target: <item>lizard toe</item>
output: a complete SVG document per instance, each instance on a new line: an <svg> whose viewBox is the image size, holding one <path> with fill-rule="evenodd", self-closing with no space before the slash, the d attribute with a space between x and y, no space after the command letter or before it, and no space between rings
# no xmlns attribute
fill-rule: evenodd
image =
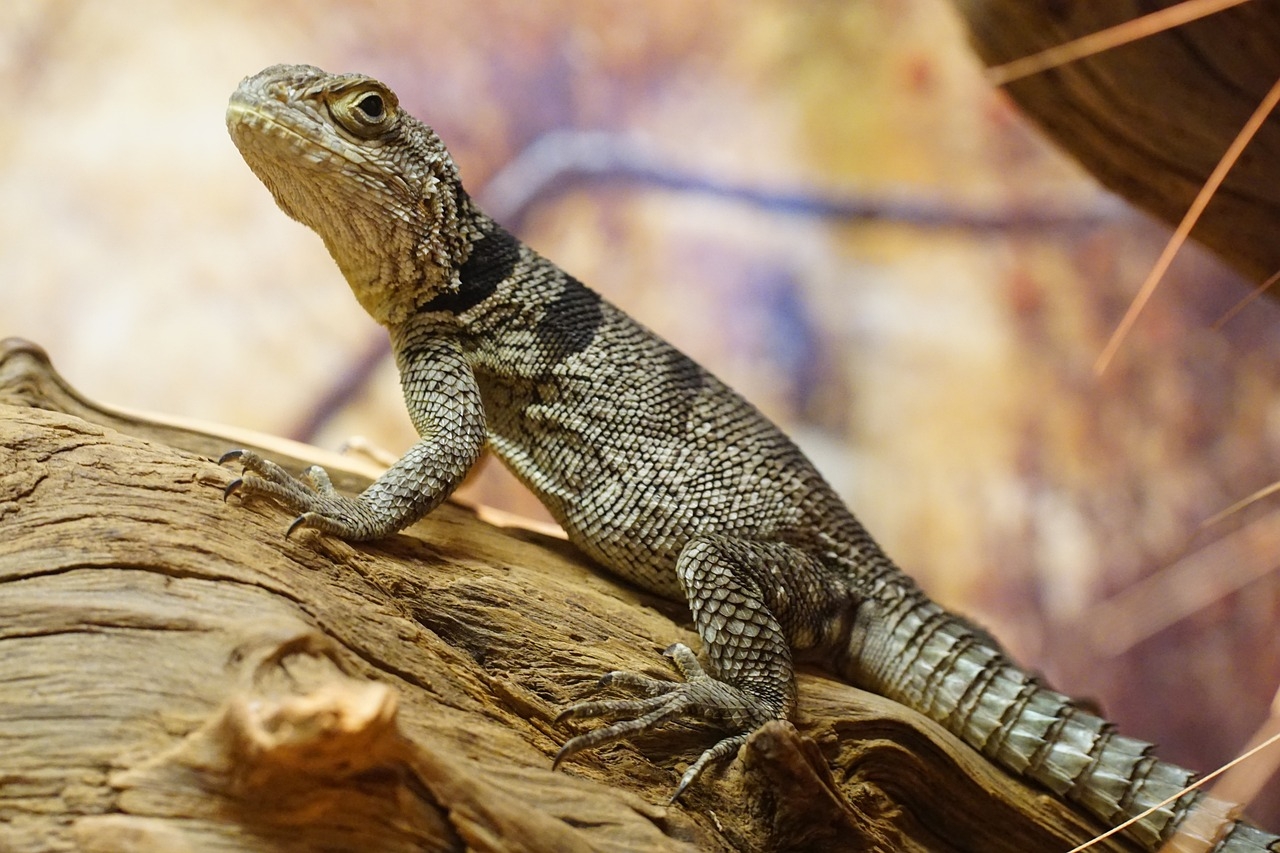
<svg viewBox="0 0 1280 853"><path fill-rule="evenodd" d="M608 673L600 679L596 687L617 686L643 694L641 698L596 700L577 703L566 708L554 719L558 723L570 719L608 718L614 722L574 737L565 742L553 760L553 769L575 754L650 731L669 721L681 719L702 719L724 724L731 733L706 750L683 774L669 802L674 802L710 765L733 755L755 729L769 720L782 716L781 707L764 698L708 675L687 646L677 644L666 652L688 680L681 682L662 680L637 673L618 671Z"/></svg>
<svg viewBox="0 0 1280 853"><path fill-rule="evenodd" d="M690 785L692 785L711 764L724 760L736 752L749 738L751 732L743 732L722 739L709 749L705 750L697 760L686 770L668 801L669 805L675 803Z"/></svg>
<svg viewBox="0 0 1280 853"><path fill-rule="evenodd" d="M576 736L566 741L553 760L553 770L565 759L581 751L593 749L650 730L669 720L684 714L688 710L690 699L674 691L668 695L636 700L615 700L581 703L565 710L557 719L615 716L629 713L638 715Z"/></svg>

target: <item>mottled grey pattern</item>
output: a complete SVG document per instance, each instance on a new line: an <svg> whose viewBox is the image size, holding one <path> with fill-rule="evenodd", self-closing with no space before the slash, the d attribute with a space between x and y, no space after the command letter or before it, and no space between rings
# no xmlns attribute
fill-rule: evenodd
<svg viewBox="0 0 1280 853"><path fill-rule="evenodd" d="M318 231L362 304L392 335L409 412L423 440L357 499L338 495L318 468L295 479L263 458L236 451L246 473L227 491L272 498L300 513L299 524L351 540L373 539L401 529L439 504L458 485L486 442L547 506L577 546L613 572L654 592L688 602L710 666L705 672L691 651L677 644L668 652L686 680L666 682L631 673L610 673L604 681L631 690L641 698L580 703L562 717L607 717L617 721L567 741L556 760L684 716L717 719L730 731L682 776L677 795L711 762L731 755L761 723L790 715L796 702L793 656L814 661L933 717L993 760L1116 823L1176 793L1193 775L1150 756L1150 745L1123 736L1017 669L986 633L935 605L886 557L796 446L750 404L656 335L526 247L473 207L442 144L429 128L399 110L394 94L376 80L300 66L276 66L244 81L231 100L227 122L237 146L286 212ZM1169 837L1202 796L1196 791L1152 812L1129 831L1150 850ZM1238 823L1203 849L1238 853L1280 848L1280 839Z"/></svg>

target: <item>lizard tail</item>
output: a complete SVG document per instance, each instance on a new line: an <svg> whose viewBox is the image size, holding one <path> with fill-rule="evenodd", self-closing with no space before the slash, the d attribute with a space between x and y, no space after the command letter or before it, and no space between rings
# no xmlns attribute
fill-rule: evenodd
<svg viewBox="0 0 1280 853"><path fill-rule="evenodd" d="M1127 836L1153 851L1178 833L1202 843L1194 849L1220 853L1257 853L1280 850L1280 838L1228 817L1229 807L1206 797L1200 789L1179 793L1197 778L1193 772L1155 758L1152 744L1116 733L1112 725L1076 706L1068 697L1048 689L1014 665L985 632L921 596L907 595L896 608L872 614L850 638L845 676L921 712L941 724L996 763L1043 786L1082 807L1112 826L1152 809L1126 830Z"/></svg>

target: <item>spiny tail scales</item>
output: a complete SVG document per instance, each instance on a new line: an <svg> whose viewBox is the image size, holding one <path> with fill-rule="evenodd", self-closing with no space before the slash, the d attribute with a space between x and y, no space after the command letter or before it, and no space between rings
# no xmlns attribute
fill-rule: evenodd
<svg viewBox="0 0 1280 853"><path fill-rule="evenodd" d="M1048 689L1014 665L985 636L922 596L904 596L897 605L876 613L876 625L860 643L855 662L845 675L936 720L998 765L1033 780L1082 807L1112 826L1152 809L1125 832L1149 850L1157 850L1179 832L1193 850L1211 853L1252 853L1280 850L1280 838L1228 817L1232 807L1206 797L1201 790L1183 791L1197 778L1195 773L1155 758L1152 744L1116 733L1110 723L1077 707L1068 697ZM1189 820L1195 814L1207 820Z"/></svg>

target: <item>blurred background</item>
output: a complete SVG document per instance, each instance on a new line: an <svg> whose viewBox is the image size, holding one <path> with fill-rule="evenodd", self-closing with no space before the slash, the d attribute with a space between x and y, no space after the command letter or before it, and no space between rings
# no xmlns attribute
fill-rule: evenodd
<svg viewBox="0 0 1280 853"><path fill-rule="evenodd" d="M722 376L793 434L889 552L943 604L973 615L1061 691L1097 700L1126 733L1161 743L1161 756L1205 771L1232 757L1265 719L1280 677L1278 524L1265 501L1206 526L1218 512L1280 477L1277 304L1261 299L1218 329L1213 326L1250 288L1203 251L1187 249L1102 378L1091 366L1166 240L1167 231L1106 193L1047 142L987 83L946 0L656 0L636 5L585 0L368 2L289 0L192 4L154 0L9 0L0 6L0 69L9 104L0 127L0 333L38 341L69 381L95 400L212 420L336 446L355 433L398 455L414 440L380 330L361 311L316 236L282 215L239 158L222 125L226 100L241 78L280 61L376 75L449 144L471 192L525 240ZM484 502L536 517L540 508L492 463L467 489ZM1250 811L1273 830L1280 829L1280 787L1274 783Z"/></svg>

